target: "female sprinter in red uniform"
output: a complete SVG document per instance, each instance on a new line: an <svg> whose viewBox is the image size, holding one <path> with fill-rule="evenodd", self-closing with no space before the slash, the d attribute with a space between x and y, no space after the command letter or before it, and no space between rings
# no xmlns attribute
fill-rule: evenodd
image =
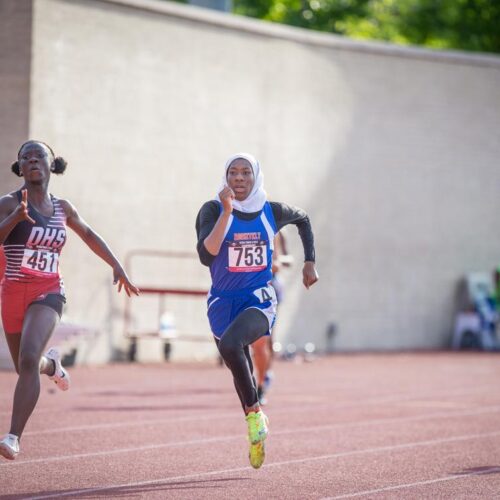
<svg viewBox="0 0 500 500"><path fill-rule="evenodd" d="M118 283L118 292L123 287L128 295L132 293L138 294L138 290L129 280L122 266L102 238L92 230L80 216L72 204L49 194L48 187L51 173L62 174L66 167L66 161L60 157L56 158L51 148L43 142L30 140L22 145L18 153L18 159L12 166L12 172L25 179L21 189L0 198L0 242L5 249L6 265L1 294L1 315L8 345L16 370L19 375L15 390L10 431L0 442L0 455L13 461L19 452L19 441L26 424L37 403L40 391L40 373L48 375L62 391L68 390L70 383L69 375L62 366L57 349L50 349L42 356L45 347L60 318L65 300L64 288L59 269L59 261L62 248L66 240L66 225L74 230L90 248L113 269L114 283Z"/></svg>
<svg viewBox="0 0 500 500"><path fill-rule="evenodd" d="M318 280L315 264L314 240L309 218L303 210L283 203L269 202L263 187L263 175L256 159L251 155L243 153L230 157L225 166L222 188L215 200L208 201L200 209L196 223L198 241L197 248L201 262L210 268L212 285L208 298L208 318L220 355L232 373L236 390L246 417L250 445L249 458L252 466L257 469L263 464L265 456L264 442L268 433L268 419L260 409L249 346L262 336L270 334L276 315L276 293L271 285L273 245L274 237L284 225L293 224L297 226L304 249L303 285L308 289Z"/></svg>

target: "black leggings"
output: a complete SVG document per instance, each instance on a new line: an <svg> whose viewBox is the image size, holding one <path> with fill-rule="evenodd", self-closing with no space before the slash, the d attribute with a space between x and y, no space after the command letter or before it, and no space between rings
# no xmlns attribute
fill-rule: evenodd
<svg viewBox="0 0 500 500"><path fill-rule="evenodd" d="M256 386L256 382L253 376L253 366L250 353L249 346L259 338L267 333L269 329L269 323L264 313L255 308L251 308L245 310L237 316L224 332L219 340L215 339L219 351L225 363L232 372L234 384L243 408L252 406L258 402Z"/></svg>

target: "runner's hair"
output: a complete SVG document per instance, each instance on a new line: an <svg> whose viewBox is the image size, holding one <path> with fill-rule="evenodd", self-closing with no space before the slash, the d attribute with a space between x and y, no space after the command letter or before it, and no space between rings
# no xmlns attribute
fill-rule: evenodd
<svg viewBox="0 0 500 500"><path fill-rule="evenodd" d="M51 147L47 144L42 141L30 140L22 144L18 152L18 159L22 150L26 145L34 143L41 144L47 148L50 152L54 159L51 166L51 172L60 175L64 173L67 166L67 162L64 158L60 157L56 157ZM20 177L22 176L18 160L11 165L11 169L13 173Z"/></svg>

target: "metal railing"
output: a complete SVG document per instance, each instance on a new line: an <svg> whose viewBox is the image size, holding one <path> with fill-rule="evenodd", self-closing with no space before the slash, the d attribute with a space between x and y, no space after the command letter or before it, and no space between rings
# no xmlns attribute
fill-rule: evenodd
<svg viewBox="0 0 500 500"><path fill-rule="evenodd" d="M197 260L198 256L195 252L179 251L167 251L143 249L136 249L127 253L125 260L125 269L129 277L140 290L140 295L152 295L158 297L158 319L157 323L158 327L156 330L139 332L133 330L132 325L133 321L132 306L133 296L126 298L124 313L124 336L131 341L129 356L130 361L135 359L136 344L138 339L149 338L160 338L160 324L161 318L166 310L166 298L169 296L190 296L194 298L206 298L209 289L194 288L190 287L171 287L153 286L147 283L135 282L134 277L134 261L139 258L182 259ZM170 341L177 340L197 342L205 342L213 340L208 336L182 334L170 339L163 339L165 344L165 358L168 359L170 352Z"/></svg>

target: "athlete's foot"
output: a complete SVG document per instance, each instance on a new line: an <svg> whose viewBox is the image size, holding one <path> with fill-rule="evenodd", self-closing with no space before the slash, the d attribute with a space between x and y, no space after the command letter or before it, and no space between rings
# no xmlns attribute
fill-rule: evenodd
<svg viewBox="0 0 500 500"><path fill-rule="evenodd" d="M46 358L53 361L54 365L54 371L53 375L49 376L50 380L53 380L59 389L63 391L67 391L70 386L70 377L66 369L62 365L60 359L60 354L56 348L50 348L45 355Z"/></svg>
<svg viewBox="0 0 500 500"><path fill-rule="evenodd" d="M20 451L19 440L17 436L12 434L7 434L0 442L0 455L9 460L14 460Z"/></svg>
<svg viewBox="0 0 500 500"><path fill-rule="evenodd" d="M264 390L267 392L269 389L274 379L274 373L272 370L268 370L265 375L263 386Z"/></svg>
<svg viewBox="0 0 500 500"><path fill-rule="evenodd" d="M250 443L255 444L266 439L268 432L268 419L266 415L260 410L256 412L250 412L246 415L246 419L248 427L248 436Z"/></svg>
<svg viewBox="0 0 500 500"><path fill-rule="evenodd" d="M265 459L265 441L261 441L255 444L250 444L249 454L249 458L251 466L256 469L260 468L263 464Z"/></svg>
<svg viewBox="0 0 500 500"><path fill-rule="evenodd" d="M246 417L248 428L248 439L250 444L249 457L251 465L256 469L261 467L265 458L265 446L264 442L268 434L268 417L260 410L256 412L250 412Z"/></svg>

